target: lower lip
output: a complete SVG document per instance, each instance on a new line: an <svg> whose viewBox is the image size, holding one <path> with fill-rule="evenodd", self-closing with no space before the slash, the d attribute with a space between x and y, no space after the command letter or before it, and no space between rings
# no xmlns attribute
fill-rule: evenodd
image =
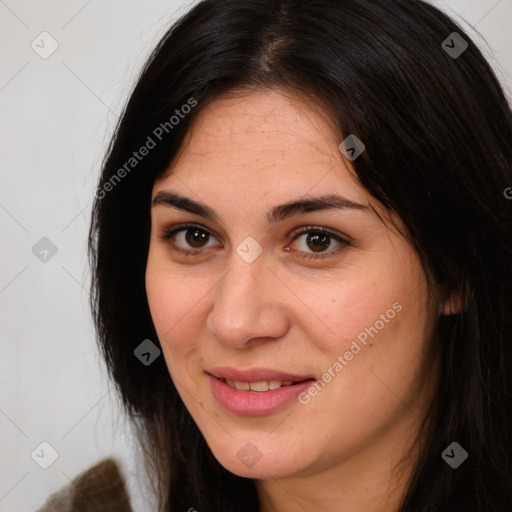
<svg viewBox="0 0 512 512"><path fill-rule="evenodd" d="M241 391L229 386L224 382L208 374L212 387L214 396L221 405L229 412L240 415L266 415L277 411L297 399L298 395L308 389L315 382L312 380L308 380L289 386L282 386L281 388L264 392L246 391Z"/></svg>

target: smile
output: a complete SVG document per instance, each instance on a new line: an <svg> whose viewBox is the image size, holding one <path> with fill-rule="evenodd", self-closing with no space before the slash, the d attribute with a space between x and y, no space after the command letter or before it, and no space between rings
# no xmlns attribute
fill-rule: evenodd
<svg viewBox="0 0 512 512"><path fill-rule="evenodd" d="M227 411L237 415L251 415L258 416L271 414L297 401L298 395L308 389L316 380L310 378L302 381L284 380L264 380L248 382L216 377L208 374L208 378L210 382L212 393L217 402Z"/></svg>
<svg viewBox="0 0 512 512"><path fill-rule="evenodd" d="M222 379L229 387L234 388L240 391L245 391L266 392L270 390L275 390L280 388L283 386L290 386L298 383L291 380L283 381L276 380L251 382L246 382L229 379Z"/></svg>

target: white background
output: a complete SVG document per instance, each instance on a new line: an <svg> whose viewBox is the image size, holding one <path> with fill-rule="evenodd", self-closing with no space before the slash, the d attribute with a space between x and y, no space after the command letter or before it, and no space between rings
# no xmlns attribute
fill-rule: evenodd
<svg viewBox="0 0 512 512"><path fill-rule="evenodd" d="M0 223L1 231L0 302L1 342L0 377L0 512L30 512L39 508L49 495L105 456L117 457L129 484L136 512L153 510L137 489L134 450L97 351L88 301L89 270L85 253L93 193L107 141L142 63L169 25L195 2L152 0L0 0ZM494 67L505 88L512 90L512 0L447 0L433 2L461 22ZM31 49L31 42L42 32L47 30L60 46L49 58L43 59ZM30 454L45 440L58 451L58 459L46 470L36 465ZM59 250L46 264L35 257L31 248L43 237L48 237ZM469 29L460 16L479 30L485 41Z"/></svg>

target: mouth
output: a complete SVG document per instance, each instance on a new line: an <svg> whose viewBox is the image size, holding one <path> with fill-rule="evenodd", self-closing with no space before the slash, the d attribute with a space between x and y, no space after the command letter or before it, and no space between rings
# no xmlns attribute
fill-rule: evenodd
<svg viewBox="0 0 512 512"><path fill-rule="evenodd" d="M225 366L211 369L205 372L214 377L228 381L245 383L272 382L276 383L278 382L282 385L289 385L311 379L315 379L313 375L307 375L293 374L278 370L257 367L245 370L241 370L231 367Z"/></svg>
<svg viewBox="0 0 512 512"><path fill-rule="evenodd" d="M216 378L231 388L241 391L251 391L261 393L279 389L284 386L293 386L309 380L315 380L311 378L296 381L290 380L281 381L279 380L265 380L250 382L228 379L222 377L220 378L214 377Z"/></svg>
<svg viewBox="0 0 512 512"><path fill-rule="evenodd" d="M211 387L211 392L218 403L227 411L237 415L253 415L258 416L271 414L296 402L299 395L305 391L317 380L311 376L294 375L278 371L263 369L254 369L242 371L226 367L206 371Z"/></svg>

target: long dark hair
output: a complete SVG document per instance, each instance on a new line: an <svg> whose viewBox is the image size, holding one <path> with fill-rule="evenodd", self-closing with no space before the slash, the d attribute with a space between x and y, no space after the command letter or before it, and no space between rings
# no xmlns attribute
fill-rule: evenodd
<svg viewBox="0 0 512 512"><path fill-rule="evenodd" d="M440 379L422 431L421 454L401 506L400 512L459 511L498 512L512 509L511 449L512 223L512 172L512 118L509 104L492 69L468 35L449 17L422 0L206 0L196 5L169 29L149 58L125 108L107 152L94 204L89 236L89 256L92 269L91 304L100 348L127 412L137 428L164 512L196 509L201 512L258 511L258 497L254 480L233 475L217 462L176 391L162 356L146 367L133 353L145 338L159 345L145 293L145 269L149 245L151 191L155 178L165 170L177 152L192 120L211 100L232 89L280 87L313 101L327 113L343 138L354 133L367 148L352 164L361 184L388 209L397 213L406 227L405 235L418 253L430 282L446 294L458 293L463 306L459 312L439 317L438 330L441 348ZM468 459L455 470L440 455L454 441L468 451ZM150 147L145 156L132 154L143 146ZM469 45L465 48L453 31Z"/></svg>

